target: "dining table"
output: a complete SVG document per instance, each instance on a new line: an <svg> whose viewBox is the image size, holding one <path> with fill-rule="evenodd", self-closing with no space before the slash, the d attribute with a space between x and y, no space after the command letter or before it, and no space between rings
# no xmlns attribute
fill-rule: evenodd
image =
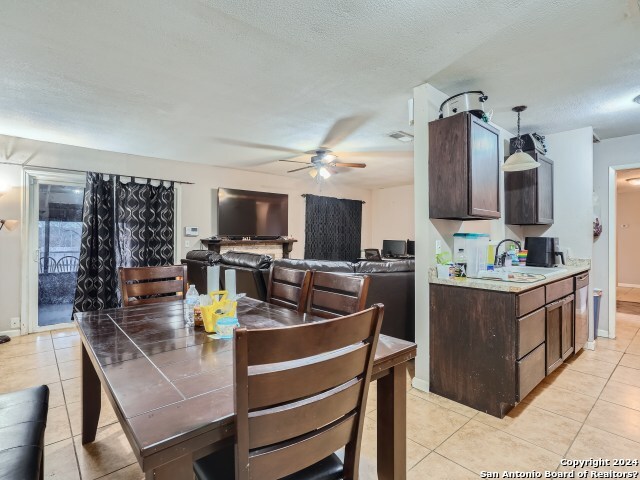
<svg viewBox="0 0 640 480"><path fill-rule="evenodd" d="M234 441L235 423L233 381L234 360L232 339L222 339L208 333L201 327L186 326L184 319L185 304L182 300L161 303L78 313L74 316L82 342L82 444L95 441L100 416L102 389L110 402L146 478L160 480L193 478L193 461ZM407 362L416 356L417 347L414 343L380 334L373 367L372 381L377 381L377 471L380 480L406 479L406 428ZM290 310L245 296L237 302L237 317L240 325L249 329L289 326L324 320L318 317Z"/></svg>

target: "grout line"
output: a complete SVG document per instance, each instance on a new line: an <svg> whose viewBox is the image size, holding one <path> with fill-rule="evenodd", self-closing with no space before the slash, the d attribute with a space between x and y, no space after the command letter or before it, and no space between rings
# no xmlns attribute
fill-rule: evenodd
<svg viewBox="0 0 640 480"><path fill-rule="evenodd" d="M110 314L106 314L109 318L114 324L136 348L140 351L143 356L160 374L174 389L182 398L183 400L187 400L187 398L174 384L165 374L147 355L139 346L122 328L113 318Z"/></svg>

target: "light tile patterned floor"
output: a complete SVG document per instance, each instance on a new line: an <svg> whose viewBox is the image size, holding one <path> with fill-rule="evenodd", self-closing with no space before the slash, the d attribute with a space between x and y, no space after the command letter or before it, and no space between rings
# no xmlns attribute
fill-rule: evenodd
<svg viewBox="0 0 640 480"><path fill-rule="evenodd" d="M640 288L628 287L617 287L617 293L616 300L619 301L627 302L640 303Z"/></svg>
<svg viewBox="0 0 640 480"><path fill-rule="evenodd" d="M409 479L439 478L446 479L478 478L481 471L528 470L566 470L559 467L561 458L577 459L598 458L640 458L640 315L618 314L618 337L614 340L599 338L597 351L584 351L549 377L506 417L500 420L438 396L411 388L408 382L408 403L407 448ZM113 411L105 396L96 443L82 447L80 439L80 342L76 330L69 330L19 337L0 347L0 393L44 383L51 389L49 419L45 437L45 473L47 478L64 479L139 479L143 477ZM376 451L376 394L372 388L366 412L361 464L361 479L375 479Z"/></svg>

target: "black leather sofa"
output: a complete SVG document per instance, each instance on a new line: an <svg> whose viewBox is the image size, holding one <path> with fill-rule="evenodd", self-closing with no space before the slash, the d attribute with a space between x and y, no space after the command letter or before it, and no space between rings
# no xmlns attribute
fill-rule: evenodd
<svg viewBox="0 0 640 480"><path fill-rule="evenodd" d="M48 410L49 388L45 385L0 395L0 479L44 479L44 434L46 425Z"/></svg>
<svg viewBox="0 0 640 480"><path fill-rule="evenodd" d="M366 303L366 307L378 303L384 304L385 311L382 329L383 334L412 341L415 337L415 260L410 259L393 261L362 261L358 262L290 259L277 259L273 264L288 268L329 272L353 275L368 275L371 279ZM271 256L240 252L227 252L221 255L202 250L188 253L183 263L187 263L189 283L195 283L199 293L206 292L206 266L218 263L221 267L221 287L224 288L224 270L231 268L236 269L237 291L245 293L250 297L265 301L269 277L269 272L272 261Z"/></svg>
<svg viewBox="0 0 640 480"><path fill-rule="evenodd" d="M261 300L266 300L269 272L272 261L272 256L243 252L226 252L221 255L211 251L203 250L195 250L187 253L186 258L181 261L187 265L187 275L189 284L194 284L199 293L205 293L207 289L207 267L220 264L220 288L225 289L225 271L233 268L236 272L236 284L237 292L246 293L249 297Z"/></svg>
<svg viewBox="0 0 640 480"><path fill-rule="evenodd" d="M186 255L186 259L182 259L181 263L187 265L187 275L189 284L194 284L199 293L204 294L207 290L207 267L220 263L221 255L215 252L207 250L191 250Z"/></svg>
<svg viewBox="0 0 640 480"><path fill-rule="evenodd" d="M368 275L370 279L369 289L366 302L367 307L377 303L384 303L385 310L381 333L398 338L414 341L415 337L415 260L381 261L363 261L357 262L290 259L278 259L273 264L287 268L302 269L353 275Z"/></svg>

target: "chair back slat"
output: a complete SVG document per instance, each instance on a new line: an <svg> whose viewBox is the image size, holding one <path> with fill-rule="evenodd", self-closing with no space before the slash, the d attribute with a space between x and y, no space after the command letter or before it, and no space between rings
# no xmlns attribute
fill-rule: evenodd
<svg viewBox="0 0 640 480"><path fill-rule="evenodd" d="M300 436L312 431L319 425L327 425L346 415L357 407L360 396L363 380L360 379L327 391L319 395L280 407L249 414L249 448L253 449L275 444L285 438L292 438Z"/></svg>
<svg viewBox="0 0 640 480"><path fill-rule="evenodd" d="M249 375L248 383L249 393L249 409L264 408L300 399L342 384L362 374L363 367L369 354L369 345L363 344L348 351L347 353L333 355L327 359L279 371L275 371L253 374Z"/></svg>
<svg viewBox="0 0 640 480"><path fill-rule="evenodd" d="M237 437L236 458L236 478L246 480L250 478L277 479L300 470L328 456L341 447L345 447L345 478L357 478L364 409L382 319L383 305L374 305L369 309L344 317L288 327L268 329L237 329L234 334L234 348L235 362L234 385Z"/></svg>
<svg viewBox="0 0 640 480"><path fill-rule="evenodd" d="M187 289L187 268L185 264L173 266L120 268L120 278L123 306L128 306L158 303L183 299Z"/></svg>
<svg viewBox="0 0 640 480"><path fill-rule="evenodd" d="M247 340L248 344L248 360L250 365L257 365L290 361L302 358L315 356L322 353L340 349L356 343L375 334L373 322L374 310L370 309L357 316L353 315L342 317L340 322L321 321L307 324L293 326L285 329L261 329L253 330Z"/></svg>
<svg viewBox="0 0 640 480"><path fill-rule="evenodd" d="M356 276L314 271L312 279L307 311L313 315L325 318L333 318L357 312L363 310L366 302L370 278L366 276Z"/></svg>
<svg viewBox="0 0 640 480"><path fill-rule="evenodd" d="M303 313L305 308L311 279L311 272L307 271L291 269L277 266L273 266L270 273L270 277L267 295L267 302L276 305Z"/></svg>
<svg viewBox="0 0 640 480"><path fill-rule="evenodd" d="M264 480L275 480L299 471L307 466L317 462L328 456L348 443L352 436L357 419L356 414L352 414L336 423L312 433L307 438L273 449L267 449L250 458L252 478Z"/></svg>

